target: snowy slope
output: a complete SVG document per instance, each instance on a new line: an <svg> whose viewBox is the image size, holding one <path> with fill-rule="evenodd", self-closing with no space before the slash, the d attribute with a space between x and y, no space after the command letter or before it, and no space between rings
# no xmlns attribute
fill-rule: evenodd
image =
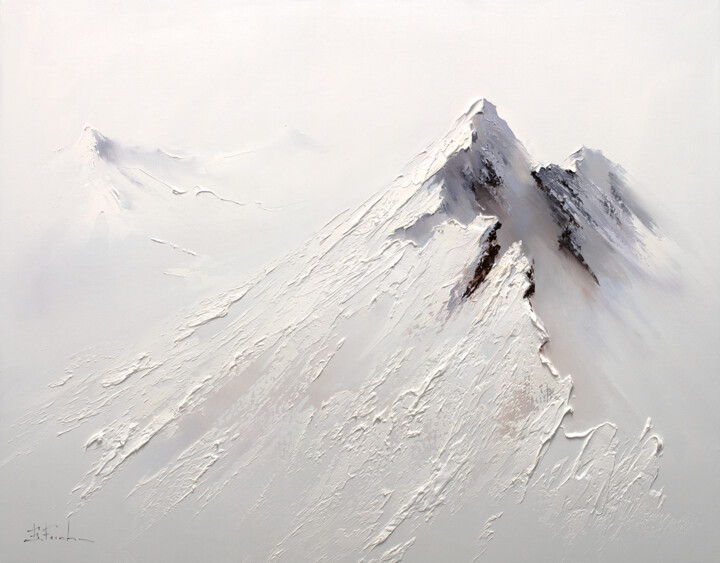
<svg viewBox="0 0 720 563"><path fill-rule="evenodd" d="M157 551L174 560L317 560L438 560L450 547L458 560L470 560L514 538L495 532L504 520L538 513L560 543L577 546L583 557L600 557L605 544L630 529L662 529L670 523L656 479L663 445L649 421L639 428L606 418L602 409L573 425L572 378L563 368L588 355L588 309L610 307L626 279L651 277L655 225L629 192L622 170L596 151L581 149L566 167L537 167L490 102L481 100L458 120L446 137L421 154L394 183L355 211L343 213L296 251L270 264L253 279L182 311L136 349L82 353L37 398L43 410L23 415L2 471L3 478L22 480L22 469L47 450L72 453L54 477L61 487L38 486L27 516L49 499L96 543L71 553L74 559L93 560L105 552L129 560ZM94 224L75 224L77 230L97 229L100 216L109 232L142 233L153 224L152 242L186 255L170 272L204 272L199 256L214 256L214 267L222 268L225 228L240 206L264 211L264 205L203 186L199 161L126 149L87 129L79 150L87 159L79 169L95 192L81 200ZM199 207L192 229L182 222L187 206ZM564 326L556 345L547 327ZM567 333L582 339L574 347Z"/></svg>

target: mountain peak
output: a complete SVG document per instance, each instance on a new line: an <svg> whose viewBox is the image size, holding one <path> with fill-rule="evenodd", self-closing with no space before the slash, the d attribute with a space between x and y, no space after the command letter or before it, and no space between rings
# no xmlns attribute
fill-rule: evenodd
<svg viewBox="0 0 720 563"><path fill-rule="evenodd" d="M583 162L601 162L609 165L618 166L607 158L601 150L592 148L584 145L582 145L566 159L566 164L570 167L577 168L577 165Z"/></svg>
<svg viewBox="0 0 720 563"><path fill-rule="evenodd" d="M86 124L78 140L77 145L80 147L95 150L99 143L107 142L107 138L90 124Z"/></svg>
<svg viewBox="0 0 720 563"><path fill-rule="evenodd" d="M468 110L465 115L471 117L481 114L487 114L490 116L497 116L497 107L491 102L485 98L480 98L473 102Z"/></svg>
<svg viewBox="0 0 720 563"><path fill-rule="evenodd" d="M113 160L115 149L114 143L91 125L87 124L84 128L76 144L76 150L82 154L87 155L89 152L93 157L98 156L106 160Z"/></svg>

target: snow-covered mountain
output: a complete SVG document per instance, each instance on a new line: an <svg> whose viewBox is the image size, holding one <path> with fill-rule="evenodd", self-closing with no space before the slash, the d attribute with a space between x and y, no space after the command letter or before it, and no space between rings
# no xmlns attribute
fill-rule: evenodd
<svg viewBox="0 0 720 563"><path fill-rule="evenodd" d="M185 309L135 346L80 352L37 398L38 409L21 417L1 475L18 481L37 456L63 455L62 466L35 469L36 489L23 512L37 510L50 500L56 512L66 508L75 529L96 542L72 552L73 559L96 560L104 554L124 561L159 552L171 560L319 560L438 561L448 552L458 561L513 552L519 525L534 543L559 542L570 556L599 560L612 554L616 538L671 526L656 479L664 446L644 411L608 419L610 394L573 398L573 376L599 391L617 390L618 382L603 379L606 367L591 349L612 350L621 363L633 344L612 335L626 283L654 279L657 242L656 225L629 188L623 170L596 151L582 148L564 165L537 166L489 101L479 101L454 124L447 136L418 156L394 182L355 211L342 213L292 253L265 266L255 277ZM126 148L87 128L71 159L83 189L68 196L65 232L104 234L110 242L136 237L174 253L155 275L198 276L232 262L233 248L249 245L242 238L226 243L244 229L262 234L269 216L288 222L294 213L211 186L224 185L217 160Z"/></svg>

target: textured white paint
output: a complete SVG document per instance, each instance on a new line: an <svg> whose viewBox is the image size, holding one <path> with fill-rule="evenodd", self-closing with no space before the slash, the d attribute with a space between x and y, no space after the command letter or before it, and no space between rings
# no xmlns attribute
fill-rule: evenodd
<svg viewBox="0 0 720 563"><path fill-rule="evenodd" d="M716 155L719 151L718 6L715 0L611 2L361 2L122 2L3 0L0 4L0 264L0 378L0 470L6 509L0 512L0 553L11 560L124 560L142 552L145 559L220 559L250 550L257 539L230 517L253 484L226 483L196 520L193 493L137 537L130 532L148 488L140 485L170 465L181 448L200 439L211 419L235 399L201 403L220 410L191 418L225 364L190 360L188 385L174 380L185 368L166 354L205 341L232 323L242 295L263 277L267 260L283 266L282 256L329 221L321 236L337 242L352 210L390 180L406 159L444 131L451 119L479 95L490 96L539 162L558 161L584 142L627 167L637 198L652 211L661 242L646 233L638 241L607 232L612 244L631 242L609 260L602 237L584 244L584 254L602 283L598 292L569 256L555 256L556 225L548 219L505 222L498 234L504 250L521 238L523 253L536 260L534 309L551 337L541 354L574 383L568 403L574 408L542 456L523 498L513 494L491 506L468 503L454 511L447 504L433 512L433 533L408 539L391 553L428 560L470 559L484 549L486 560L714 560L719 552L716 469L720 461L717 366L719 325ZM483 229L465 204L452 207L453 220L434 212L445 196L430 188L414 199L415 215L432 215L408 234L404 263L412 252L427 253L433 229ZM357 352L344 334L317 354L310 404L315 408L348 382L330 378L336 362ZM25 530L37 519L61 527L72 510L72 530L99 540L95 545L24 545ZM619 468L633 467L641 487L665 492L633 504L635 486L607 501L598 483L621 493L628 474L610 469L612 459ZM188 463L202 488L228 456L208 452ZM660 470L653 485L655 439L641 435L648 415L663 438ZM115 163L92 156L99 128L117 148ZM109 458L120 442L134 448L164 423L168 408L173 420L132 455ZM659 502L673 522L662 530L642 524ZM588 467L574 465L585 440L602 461ZM558 518L573 513L573 526L589 521L581 535L569 539ZM514 188L532 187L525 163L514 168ZM595 511L570 502L585 485ZM83 477L104 458L112 473ZM143 383L157 380L155 391L173 398L165 406ZM586 175L602 189L604 175L591 165ZM481 250L476 247L463 271L470 275ZM69 147L89 122L84 147ZM266 321L253 312L243 322L258 327ZM98 486L78 511L80 492ZM418 183L432 164L420 158L419 164ZM466 142L457 130L449 150ZM135 208L120 206L112 188ZM267 300L283 287L275 278ZM294 512L278 499L277 513ZM232 390L246 392L247 379ZM220 357L235 362L235 352Z"/></svg>

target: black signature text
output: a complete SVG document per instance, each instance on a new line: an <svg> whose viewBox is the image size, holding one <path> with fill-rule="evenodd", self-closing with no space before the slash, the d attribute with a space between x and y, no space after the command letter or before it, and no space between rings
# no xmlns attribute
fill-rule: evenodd
<svg viewBox="0 0 720 563"><path fill-rule="evenodd" d="M70 530L70 521L68 520L64 529L57 525L49 527L46 523L43 525L33 524L31 528L27 530L27 535L23 542L62 541L88 542L95 543L90 539L72 536Z"/></svg>

